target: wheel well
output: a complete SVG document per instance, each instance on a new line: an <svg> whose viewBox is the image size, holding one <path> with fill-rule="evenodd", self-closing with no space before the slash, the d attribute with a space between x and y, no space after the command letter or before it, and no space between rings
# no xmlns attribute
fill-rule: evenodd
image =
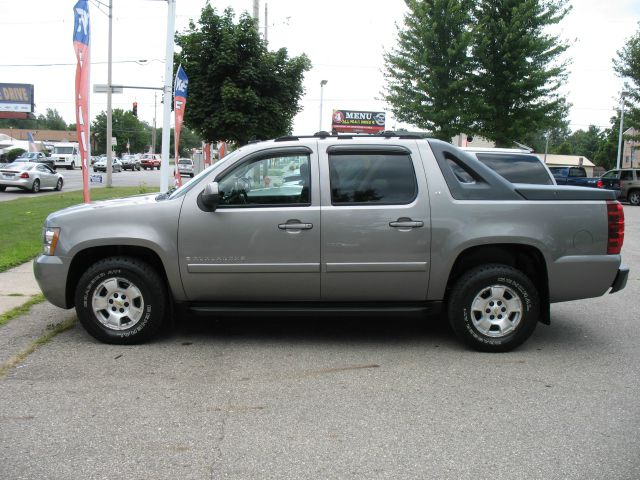
<svg viewBox="0 0 640 480"><path fill-rule="evenodd" d="M164 266L160 258L153 250L145 247L122 245L103 246L88 248L77 253L72 260L67 277L66 290L66 303L70 308L76 305L74 300L76 287L80 278L89 266L96 262L105 258L116 256L126 256L133 257L146 262L156 270L163 278L167 291L170 291Z"/></svg>
<svg viewBox="0 0 640 480"><path fill-rule="evenodd" d="M504 264L522 271L535 285L539 293L541 301L541 322L549 324L549 306L548 275L545 261L541 252L536 248L531 246L518 244L498 244L472 247L460 253L453 266L447 284L446 297L457 280L466 272L478 266L489 264Z"/></svg>

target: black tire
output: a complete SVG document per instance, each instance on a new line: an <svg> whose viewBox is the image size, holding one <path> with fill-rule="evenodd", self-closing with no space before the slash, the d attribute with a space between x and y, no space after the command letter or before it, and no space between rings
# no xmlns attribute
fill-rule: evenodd
<svg viewBox="0 0 640 480"><path fill-rule="evenodd" d="M6 191L6 187L7 188L5 185L1 185L0 188L0 192L2 192Z"/></svg>
<svg viewBox="0 0 640 480"><path fill-rule="evenodd" d="M161 167L159 164L156 168L158 169L156 170L160 170L161 168Z"/></svg>
<svg viewBox="0 0 640 480"><path fill-rule="evenodd" d="M74 170L75 168L75 163L76 162L72 161L71 165L66 168L69 170Z"/></svg>
<svg viewBox="0 0 640 480"><path fill-rule="evenodd" d="M40 183L39 179L35 179L32 185L31 190L34 193L38 193L40 190Z"/></svg>
<svg viewBox="0 0 640 480"><path fill-rule="evenodd" d="M539 295L536 288L529 278L520 271L512 267L499 264L490 264L475 268L465 273L458 279L450 293L448 301L448 315L450 323L456 335L472 348L486 352L504 352L514 349L531 336L539 320L540 310ZM495 293L504 287L503 294ZM487 304L480 308L485 300ZM495 290L490 287L500 287Z"/></svg>
<svg viewBox="0 0 640 480"><path fill-rule="evenodd" d="M162 325L167 307L167 294L163 280L156 270L146 263L131 257L111 257L99 261L89 267L79 280L75 293L75 304L78 317L87 332L100 341L113 344L137 344L147 341L156 334ZM125 321L120 327L108 327L97 318L99 314L105 322L108 314L110 319L112 314L104 308L100 314L93 311L94 299L103 298L108 302L111 309L123 307L119 311L129 315L129 305L113 303L127 301L122 293L111 296L103 283L111 279L118 279L116 285L125 290L133 285L141 295L132 300L136 303L130 310L142 310L138 320L132 313L132 318L122 317ZM104 293L96 292L99 287ZM127 327L128 322L133 322L131 326ZM114 310L116 317L119 312Z"/></svg>
<svg viewBox="0 0 640 480"><path fill-rule="evenodd" d="M191 177L189 178L193 178L194 176L194 174L192 173L188 175Z"/></svg>
<svg viewBox="0 0 640 480"><path fill-rule="evenodd" d="M634 206L639 206L640 204L640 190L633 190L627 193L629 194L627 195L629 203Z"/></svg>
<svg viewBox="0 0 640 480"><path fill-rule="evenodd" d="M63 187L63 182L62 178L59 178L55 188L56 191L61 191Z"/></svg>

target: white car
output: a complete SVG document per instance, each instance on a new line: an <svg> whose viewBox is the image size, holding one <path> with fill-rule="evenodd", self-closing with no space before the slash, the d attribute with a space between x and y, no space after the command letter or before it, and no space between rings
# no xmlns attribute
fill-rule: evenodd
<svg viewBox="0 0 640 480"><path fill-rule="evenodd" d="M96 172L103 171L101 172L106 172L107 159L105 158L96 162L93 166L93 171ZM112 158L112 172L122 172L123 166L120 160L116 158Z"/></svg>
<svg viewBox="0 0 640 480"><path fill-rule="evenodd" d="M194 168L192 160L187 158L178 158L178 170L181 175L187 175L190 177L194 177Z"/></svg>
<svg viewBox="0 0 640 480"><path fill-rule="evenodd" d="M43 188L53 188L58 191L62 190L64 181L63 176L52 169L46 164L27 162L14 162L3 167L0 171L0 192L4 192L7 187L14 187L26 190L30 190L35 193L39 192Z"/></svg>

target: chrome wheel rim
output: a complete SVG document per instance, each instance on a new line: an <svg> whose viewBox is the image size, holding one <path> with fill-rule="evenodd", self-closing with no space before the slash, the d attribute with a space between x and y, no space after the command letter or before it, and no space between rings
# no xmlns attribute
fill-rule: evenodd
<svg viewBox="0 0 640 480"><path fill-rule="evenodd" d="M517 327L522 319L523 307L520 297L510 288L503 285L493 285L484 288L478 292L473 301L471 307L471 318L474 326L479 333L488 337L497 338L503 337L513 332Z"/></svg>
<svg viewBox="0 0 640 480"><path fill-rule="evenodd" d="M128 329L134 326L142 319L144 311L144 302L142 294L139 288L131 281L121 277L113 277L103 281L97 286L93 293L92 300L92 309L97 319L106 327L112 330L123 330Z"/></svg>
<svg viewBox="0 0 640 480"><path fill-rule="evenodd" d="M640 204L640 193L633 191L629 197L629 203L636 205Z"/></svg>

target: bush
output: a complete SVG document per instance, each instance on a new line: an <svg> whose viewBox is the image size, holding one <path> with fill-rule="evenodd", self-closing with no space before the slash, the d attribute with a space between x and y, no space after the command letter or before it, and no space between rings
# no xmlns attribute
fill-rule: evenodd
<svg viewBox="0 0 640 480"><path fill-rule="evenodd" d="M15 159L27 151L21 148L15 148L5 153L5 160L8 164L9 163L13 162Z"/></svg>

